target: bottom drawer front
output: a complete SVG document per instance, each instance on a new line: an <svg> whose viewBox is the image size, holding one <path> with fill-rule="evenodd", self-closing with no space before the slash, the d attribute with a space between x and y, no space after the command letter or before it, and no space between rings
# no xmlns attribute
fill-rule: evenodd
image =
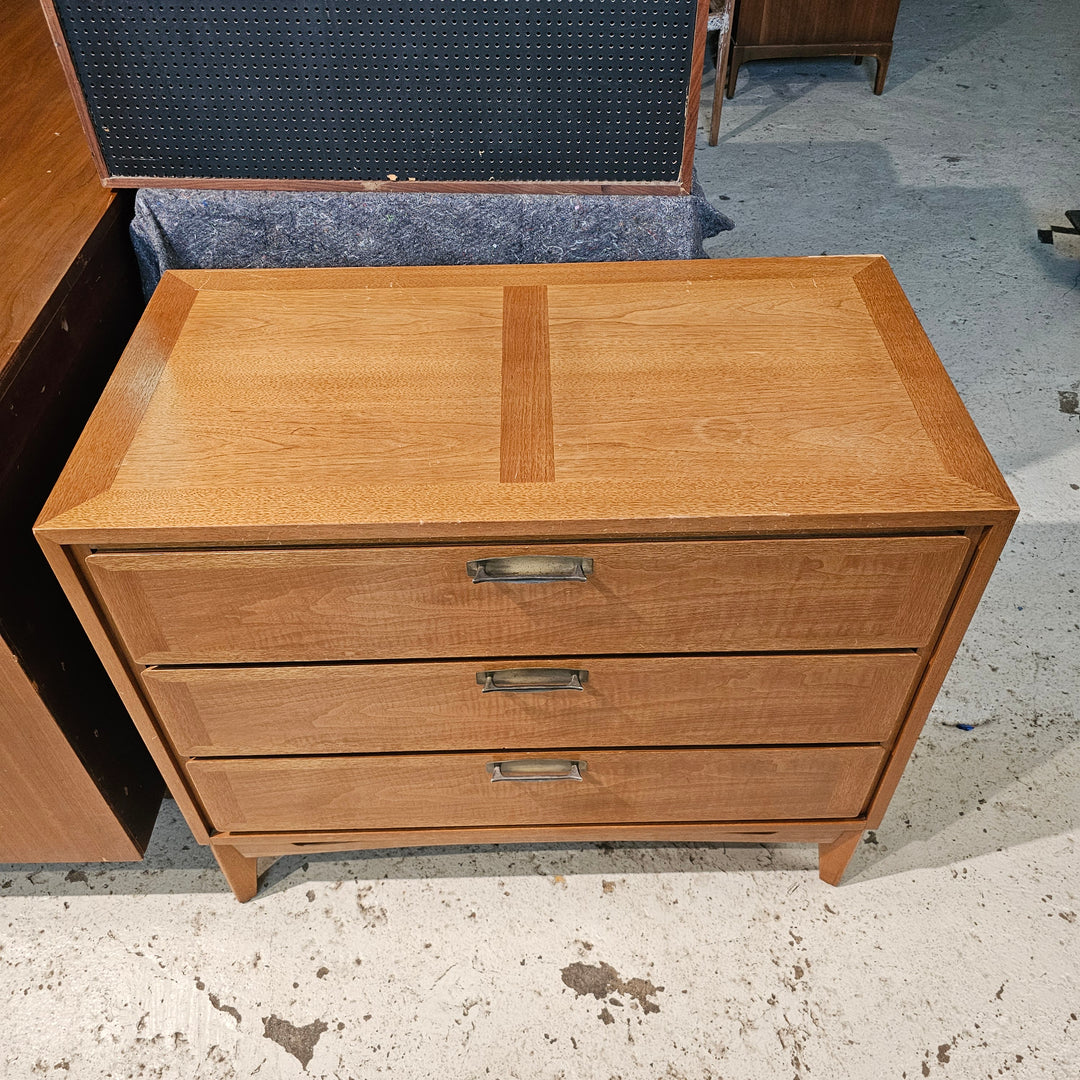
<svg viewBox="0 0 1080 1080"><path fill-rule="evenodd" d="M442 754L283 759L191 760L186 768L215 830L231 832L411 828L456 826L853 818L861 814L886 752L877 745L844 747L735 750L552 751L541 754ZM546 761L553 758L583 762L582 779L493 781L487 767L494 762Z"/></svg>

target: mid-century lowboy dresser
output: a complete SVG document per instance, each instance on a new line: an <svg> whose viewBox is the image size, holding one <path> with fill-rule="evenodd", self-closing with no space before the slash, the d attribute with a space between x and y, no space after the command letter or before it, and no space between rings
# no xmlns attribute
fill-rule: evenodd
<svg viewBox="0 0 1080 1080"><path fill-rule="evenodd" d="M253 896L259 855L411 845L603 839L817 842L823 879L837 883L864 830L878 825L1017 513L1014 501L884 258L866 256L588 265L277 271L192 271L167 273L39 521L36 533L199 841L209 843L238 898Z"/></svg>

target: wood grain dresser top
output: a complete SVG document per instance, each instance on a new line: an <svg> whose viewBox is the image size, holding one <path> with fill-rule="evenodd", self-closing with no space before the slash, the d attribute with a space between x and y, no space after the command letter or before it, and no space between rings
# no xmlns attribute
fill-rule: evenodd
<svg viewBox="0 0 1080 1080"><path fill-rule="evenodd" d="M793 533L814 530L942 527L1012 520L1016 505L884 258L863 256L649 263L280 271L183 271L166 275L39 522L38 531L60 542L109 544L263 543Z"/></svg>

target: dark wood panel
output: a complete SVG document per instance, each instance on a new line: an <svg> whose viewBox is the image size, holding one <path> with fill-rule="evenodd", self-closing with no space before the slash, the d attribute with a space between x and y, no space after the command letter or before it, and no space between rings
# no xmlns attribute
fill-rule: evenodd
<svg viewBox="0 0 1080 1080"><path fill-rule="evenodd" d="M0 461L0 552L6 569L0 596L0 634L38 698L38 705L7 703L8 734L18 724L18 737L4 737L8 768L20 772L18 784L3 783L4 802L18 803L18 815L40 821L32 832L6 828L0 842L0 860L45 861L104 858L138 858L149 837L163 790L162 782L114 688L88 642L32 534L32 524L103 387L142 308L141 287L127 235L128 201L120 198L112 203L49 306L8 366L0 398L5 420ZM59 778L81 812L72 821L55 800ZM105 848L109 835L127 828L134 839ZM28 783L39 794L36 804L17 790ZM95 784L100 802L97 814L87 808ZM53 821L57 828L49 835L44 823ZM38 748L30 754L28 739Z"/></svg>
<svg viewBox="0 0 1080 1080"><path fill-rule="evenodd" d="M733 37L736 45L765 45L782 44L799 45L826 44L861 41L866 42L891 40L900 0L739 0Z"/></svg>

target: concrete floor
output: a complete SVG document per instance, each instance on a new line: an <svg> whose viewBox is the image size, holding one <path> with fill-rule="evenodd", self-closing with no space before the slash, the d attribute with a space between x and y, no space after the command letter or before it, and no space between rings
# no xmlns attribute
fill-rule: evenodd
<svg viewBox="0 0 1080 1080"><path fill-rule="evenodd" d="M734 100L725 104L719 147L699 145L698 170L706 190L738 223L710 244L713 256L882 252L888 257L1023 507L1020 521L882 828L867 837L839 890L818 881L812 847L600 845L374 853L281 860L253 902L241 907L168 802L143 865L0 867L0 1076L227 1078L483 1077L708 1080L867 1080L1080 1078L1080 737L1075 708L1079 662L1080 421L1073 396L1080 387L1080 246L1040 246L1034 231L1080 205L1080 47L1073 0L903 0L885 96L870 94L873 65L826 59L748 65Z"/></svg>

